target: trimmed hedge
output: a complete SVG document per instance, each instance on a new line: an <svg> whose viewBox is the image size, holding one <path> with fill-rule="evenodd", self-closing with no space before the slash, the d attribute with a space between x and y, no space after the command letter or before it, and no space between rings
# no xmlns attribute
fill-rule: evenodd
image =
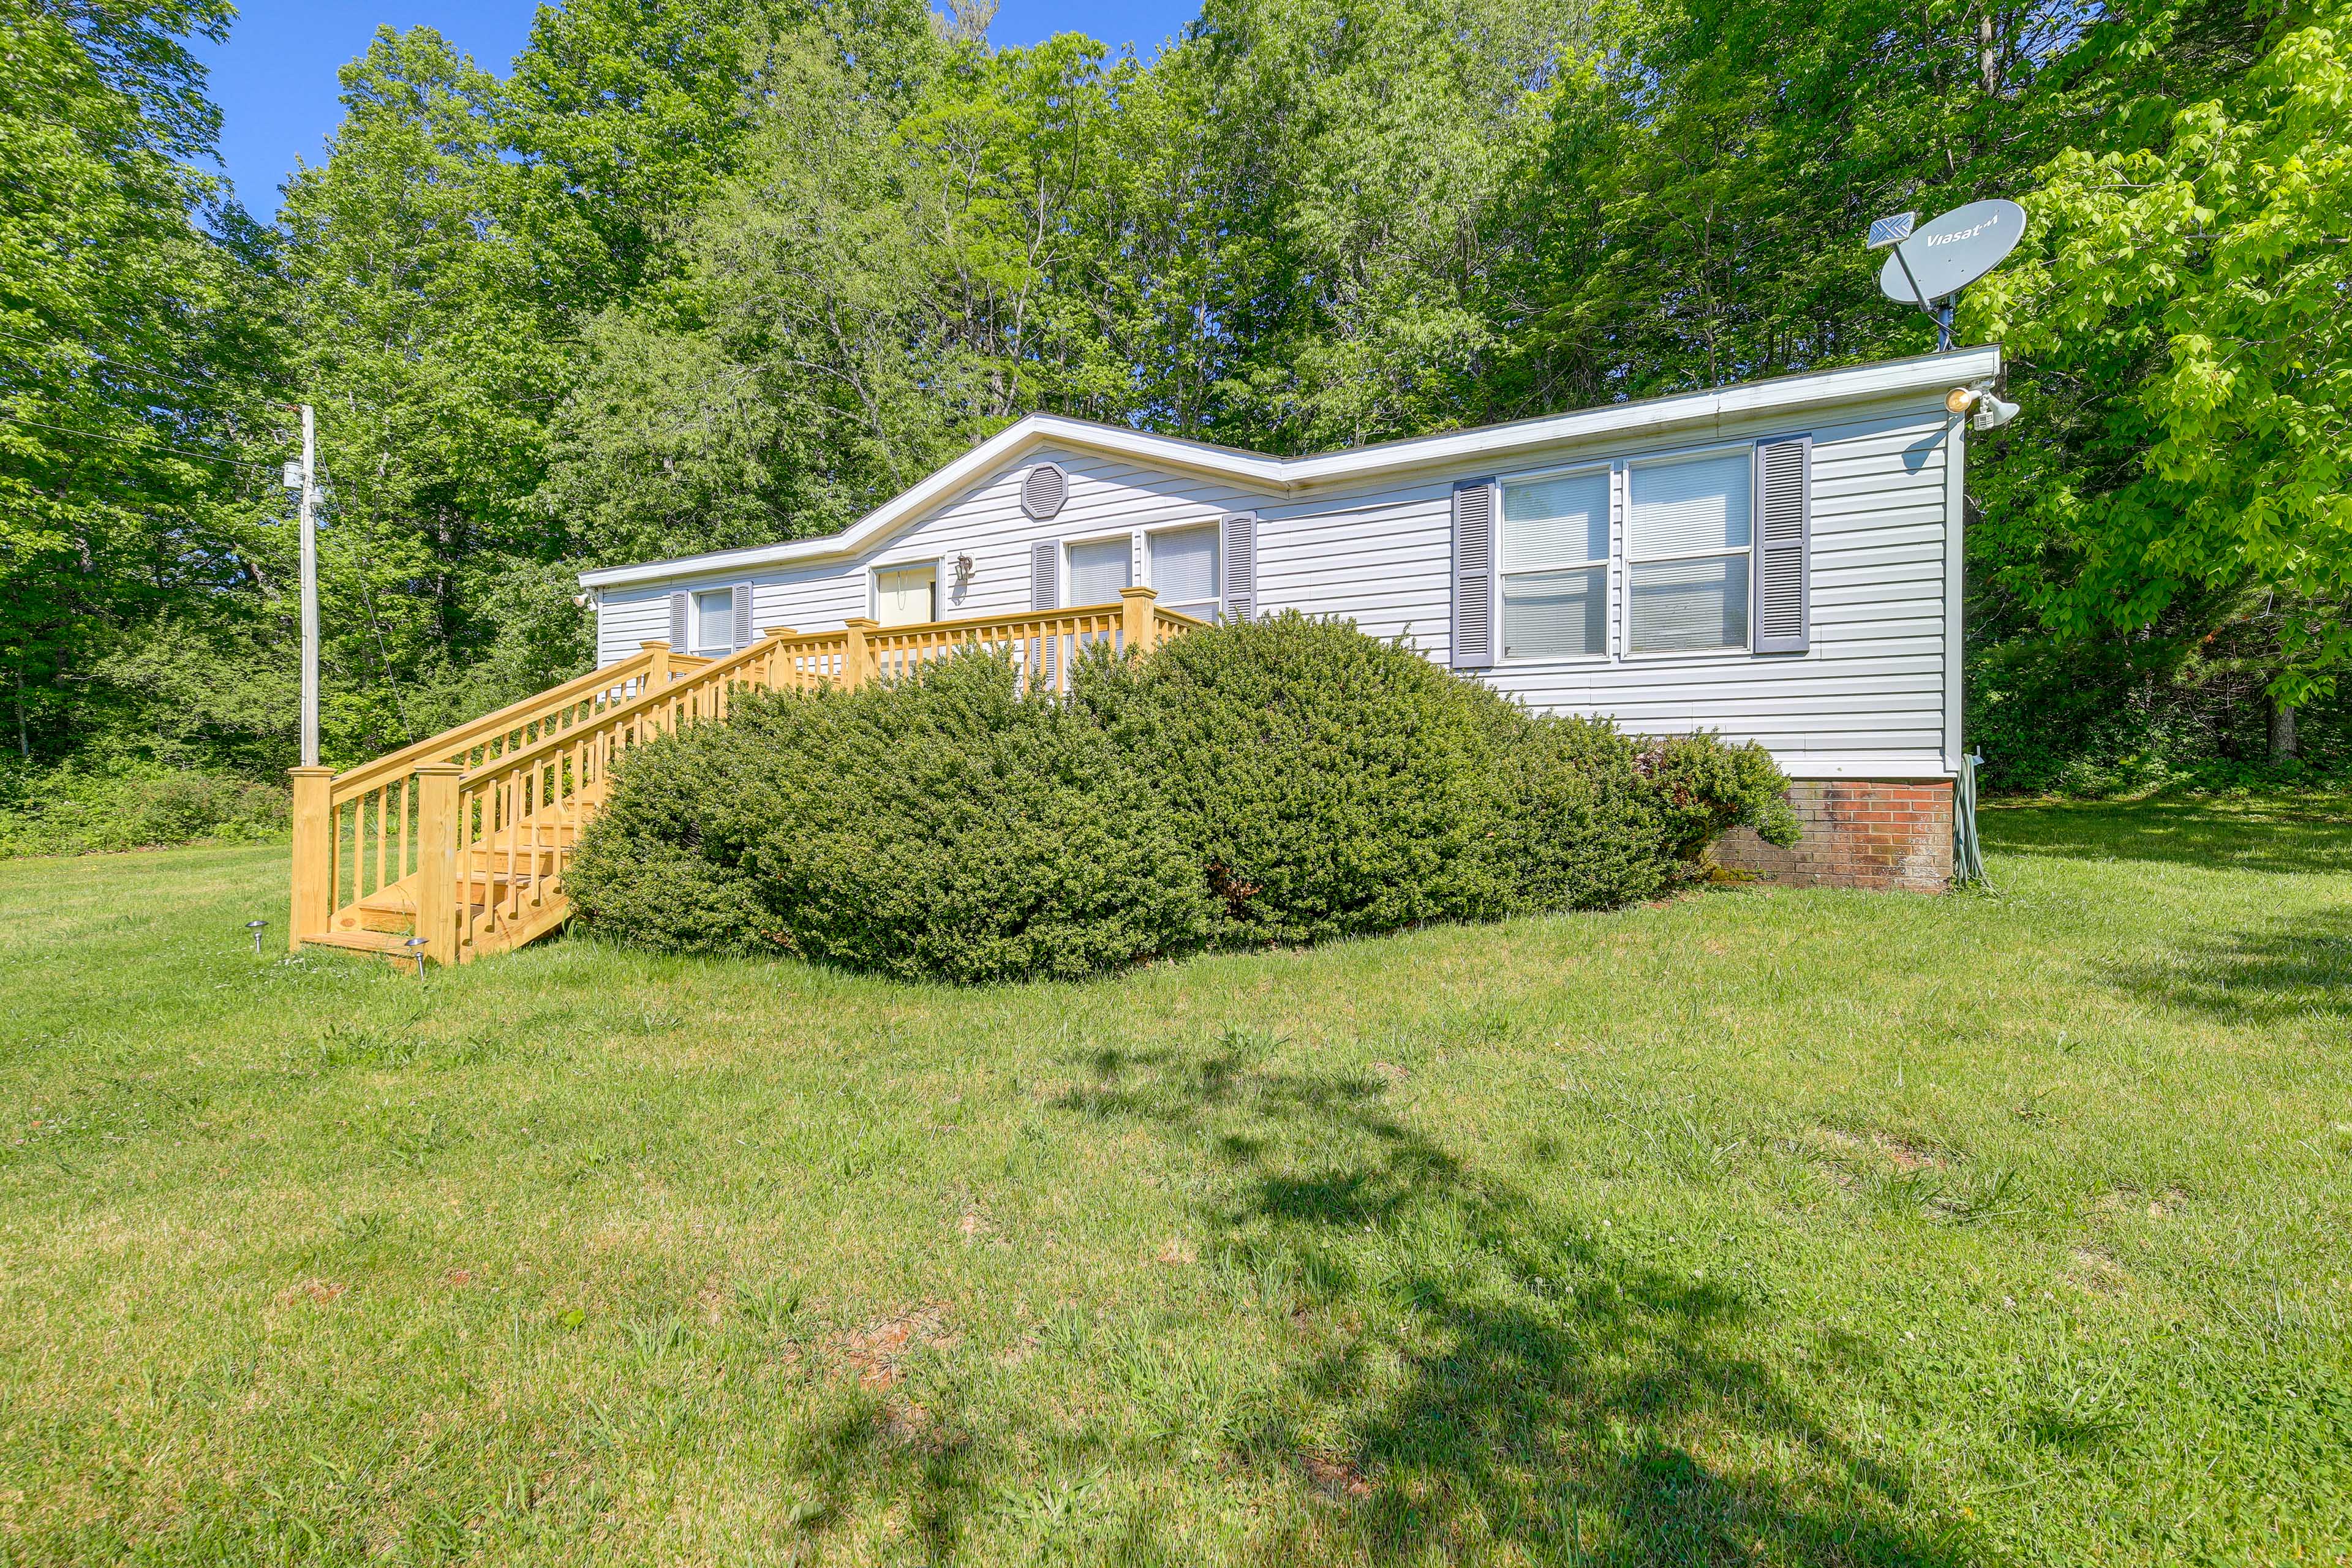
<svg viewBox="0 0 2352 1568"><path fill-rule="evenodd" d="M967 983L1083 973L1200 943L1210 915L1202 874L1168 816L1097 724L1053 699L1020 697L1009 665L977 655L944 660L902 685L835 692L747 696L731 722L662 740L630 758L612 800L584 835L567 884L587 926L665 948L725 952L788 949L854 969Z"/></svg>
<svg viewBox="0 0 2352 1568"><path fill-rule="evenodd" d="M1793 842L1797 826L1769 754L1700 734L1639 745L1605 721L1540 716L1351 625L1288 615L1192 632L1133 664L1097 656L1079 666L1070 700L1019 696L1010 666L979 653L943 660L906 683L810 694L746 695L730 722L664 738L631 754L577 853L567 884L585 926L650 947L725 952L792 951L859 970L968 983L1085 973L1158 954L1382 932L1429 921L1622 905L1689 874L1707 842L1743 822L1775 842Z"/></svg>
<svg viewBox="0 0 2352 1568"><path fill-rule="evenodd" d="M1081 667L1077 704L1096 715L1160 794L1223 905L1219 936L1227 942L1305 942L1389 930L1424 921L1494 914L1507 906L1486 844L1495 812L1498 699L1401 646L1366 637L1350 625L1290 614L1190 633L1134 665Z"/></svg>

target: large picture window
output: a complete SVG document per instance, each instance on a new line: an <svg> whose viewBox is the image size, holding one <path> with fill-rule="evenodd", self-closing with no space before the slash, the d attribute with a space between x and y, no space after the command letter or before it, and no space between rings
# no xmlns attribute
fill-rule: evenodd
<svg viewBox="0 0 2352 1568"><path fill-rule="evenodd" d="M1507 484L1503 487L1502 590L1503 658L1514 660L1595 656L1608 652L1608 563L1610 552L1610 474L1601 469Z"/></svg>
<svg viewBox="0 0 2352 1568"><path fill-rule="evenodd" d="M1751 557L1750 454L1745 451L1635 466L1628 469L1628 649L1634 653L1696 651L1744 647L1748 644Z"/></svg>

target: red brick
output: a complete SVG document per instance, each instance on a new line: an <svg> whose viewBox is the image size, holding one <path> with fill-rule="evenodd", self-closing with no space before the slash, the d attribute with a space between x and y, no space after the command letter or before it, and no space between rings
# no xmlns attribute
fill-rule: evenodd
<svg viewBox="0 0 2352 1568"><path fill-rule="evenodd" d="M1856 780L1802 781L1792 785L1788 795L1802 831L1798 845L1786 849L1764 844L1747 829L1737 829L1716 847L1713 857L1720 866L1756 872L1768 881L1788 884L1937 890L1948 888L1951 872L1952 789L1948 784Z"/></svg>

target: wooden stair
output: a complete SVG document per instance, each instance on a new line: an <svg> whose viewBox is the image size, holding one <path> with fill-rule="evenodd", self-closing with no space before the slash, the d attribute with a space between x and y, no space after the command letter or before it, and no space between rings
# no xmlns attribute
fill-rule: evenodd
<svg viewBox="0 0 2352 1568"><path fill-rule="evenodd" d="M886 628L857 618L837 631L803 635L788 627L768 627L752 646L719 659L679 655L662 643L520 702L340 774L320 767L294 769L292 894L289 944L456 965L521 945L558 929L571 915L562 880L580 832L604 800L613 769L633 747L685 726L726 721L737 691L804 689L905 679L928 662L978 647L1012 661L1026 688L1065 691L1072 663L1090 647L1140 653L1203 623L1158 607L1150 588L1126 588L1116 604Z"/></svg>

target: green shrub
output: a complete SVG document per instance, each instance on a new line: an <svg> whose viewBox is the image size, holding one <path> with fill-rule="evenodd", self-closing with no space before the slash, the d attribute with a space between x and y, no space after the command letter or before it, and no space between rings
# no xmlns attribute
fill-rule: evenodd
<svg viewBox="0 0 2352 1568"><path fill-rule="evenodd" d="M130 849L196 841L264 842L288 832L291 794L285 784L215 771L163 769L148 763L110 770L80 766L39 771L20 767L0 772L0 856L74 854Z"/></svg>
<svg viewBox="0 0 2352 1568"><path fill-rule="evenodd" d="M1650 781L1642 773L1638 747L1606 721L1561 716L1531 716L1511 706L1496 723L1499 801L1490 850L1507 906L1515 911L1608 908L1652 896L1677 871L1666 845L1664 819Z"/></svg>
<svg viewBox="0 0 2352 1568"><path fill-rule="evenodd" d="M1677 862L1695 863L1706 847L1734 826L1748 826L1768 843L1787 847L1797 842L1801 826L1785 796L1790 783L1766 751L1754 742L1734 747L1709 734L1699 733L1652 741L1642 752L1638 763L1650 785L1663 827L1662 850Z"/></svg>
<svg viewBox="0 0 2352 1568"><path fill-rule="evenodd" d="M1403 645L1379 641L1345 624L1290 613L1252 622L1214 626L1173 640L1134 667L1085 666L1076 685L1079 706L1096 714L1160 793L1222 904L1219 937L1223 942L1301 942L1397 929L1421 921L1493 914L1506 906L1487 847L1498 795L1494 742L1499 698L1453 676Z"/></svg>
<svg viewBox="0 0 2352 1568"><path fill-rule="evenodd" d="M1151 792L1089 716L1046 697L1021 697L1006 663L971 654L940 662L909 682L838 692L747 696L730 725L650 746L626 761L609 805L583 837L568 885L588 926L653 945L715 951L787 947L849 968L966 983L1076 975L1199 944L1209 915L1202 869Z"/></svg>

